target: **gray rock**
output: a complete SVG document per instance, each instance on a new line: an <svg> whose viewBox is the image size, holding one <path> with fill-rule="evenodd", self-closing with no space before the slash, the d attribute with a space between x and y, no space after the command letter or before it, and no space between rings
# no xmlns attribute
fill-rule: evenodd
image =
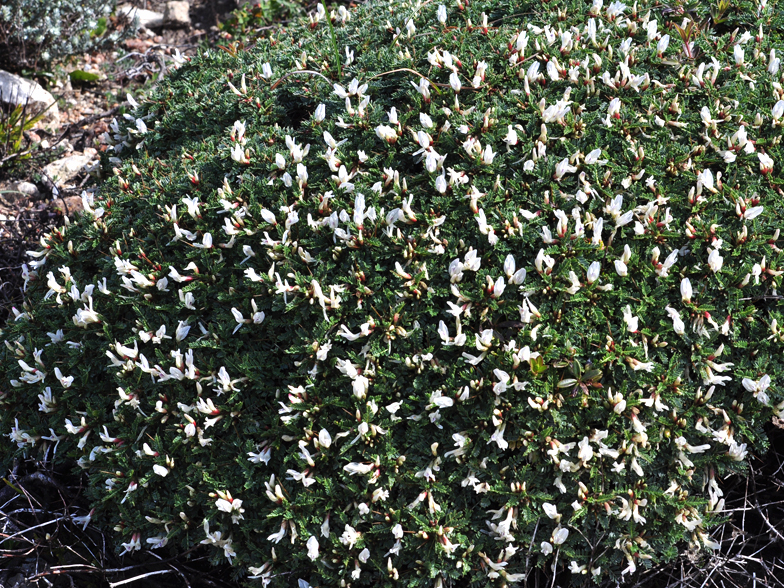
<svg viewBox="0 0 784 588"><path fill-rule="evenodd" d="M132 23L136 18L136 28L158 28L162 26L164 21L164 14L157 12L138 8L128 4L117 7L117 15L127 16Z"/></svg>
<svg viewBox="0 0 784 588"><path fill-rule="evenodd" d="M32 114L37 114L45 111L44 120L55 123L59 122L59 110L54 96L35 82L7 72L0 70L0 102L14 106L27 104Z"/></svg>
<svg viewBox="0 0 784 588"><path fill-rule="evenodd" d="M43 171L53 182L58 187L62 187L81 172L88 164L93 159L93 155L87 154L74 154L51 163L46 166Z"/></svg>
<svg viewBox="0 0 784 588"><path fill-rule="evenodd" d="M39 191L36 185L32 183L23 181L18 184L16 188L17 191L25 195L30 197L34 197L38 195Z"/></svg>
<svg viewBox="0 0 784 588"><path fill-rule="evenodd" d="M189 2L184 0L173 0L166 3L164 14L164 25L171 28L184 28L190 26L191 22L189 12Z"/></svg>

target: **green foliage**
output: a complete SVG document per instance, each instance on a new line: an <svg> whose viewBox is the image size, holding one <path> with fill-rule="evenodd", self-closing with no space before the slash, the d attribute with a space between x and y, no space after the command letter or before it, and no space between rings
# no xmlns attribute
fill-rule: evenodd
<svg viewBox="0 0 784 588"><path fill-rule="evenodd" d="M263 0L265 1L249 1L231 12L227 18L217 25L222 38L236 42L248 43L255 42L261 35L262 28L272 23L279 22L285 18L303 16L305 9L305 3L300 1Z"/></svg>
<svg viewBox="0 0 784 588"><path fill-rule="evenodd" d="M77 83L89 83L94 82L100 79L100 75L91 72L87 72L83 70L75 70L69 73L70 82Z"/></svg>
<svg viewBox="0 0 784 588"><path fill-rule="evenodd" d="M784 23L777 11L741 1L725 13L727 34L706 27L688 50L666 42L669 18L680 25L684 13L577 2L465 1L441 7L393 1L330 15L342 62L339 70L325 14L271 36L250 52L207 52L180 69L114 130L115 173L96 195L84 194L86 216L48 235L30 265L28 303L3 332L0 353L0 425L7 435L0 455L75 460L89 474L95 524L114 528L125 550L207 544L265 585L292 586L292 573L315 586L442 586L460 578L479 585L520 582L534 566L571 570L577 580L619 577L675 553L674 544L711 548L709 529L722 515L720 478L744 470L749 447L764 448L763 424L784 411L780 287L781 162L782 74L775 51Z"/></svg>
<svg viewBox="0 0 784 588"><path fill-rule="evenodd" d="M32 116L29 115L27 103L6 111L0 108L0 167L8 159L12 157L16 158L24 156L19 154L22 150L22 146L25 132L31 129L45 115L45 111Z"/></svg>
<svg viewBox="0 0 784 588"><path fill-rule="evenodd" d="M72 55L112 45L122 37L117 31L106 35L106 16L110 14L116 4L115 0L5 0L0 8L0 68L17 71L45 66Z"/></svg>

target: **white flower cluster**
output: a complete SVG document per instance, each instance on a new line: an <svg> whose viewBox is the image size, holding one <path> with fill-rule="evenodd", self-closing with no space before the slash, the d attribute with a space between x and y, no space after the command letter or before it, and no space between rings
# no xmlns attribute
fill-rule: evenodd
<svg viewBox="0 0 784 588"><path fill-rule="evenodd" d="M178 314L170 323L137 324L125 339L104 342L106 367L124 381L150 381L158 397L149 416L132 385L116 388L115 420L125 404L143 416L175 427L178 445L208 447L216 440L206 433L220 421L239 418L228 401L253 386L227 362L212 370L201 340L235 341L267 334L272 316L312 306L317 336L295 366L303 369L275 394L281 440L259 440L241 458L262 469L283 460L276 447L289 446L285 482L272 473L265 485L275 532L263 537L275 546L286 538L316 563L340 546L352 559L351 580L385 557L393 579L409 532L426 541L431 536L415 526L414 512L441 521L443 500L434 489L460 466L461 490L468 498L499 493L489 468L525 448L528 461L552 468L553 503L543 501L539 553L547 556L574 540L564 505L581 514L594 507L594 471L618 481L599 508L615 520L635 523L635 534L618 537L613 546L627 562L624 575L653 554L643 532L652 514L642 484L666 456L667 496L687 498L686 481L698 475L694 461L707 452L741 462L749 451L729 412L742 413L742 403L714 402L717 389L736 386L784 419L784 402L774 405L775 373L737 373L735 363L718 359L733 354L733 316L704 308L708 291L772 284L784 273L766 256L741 263L731 248L754 237L775 245L778 235L754 235L755 222L771 206L757 194L741 194L728 183L740 163L765 180L780 164L756 138L782 126L784 98L777 56L744 49L751 37L734 40L732 53L682 67L655 17L619 2L595 0L580 24L528 24L505 39L505 57L461 55L435 46L425 56L432 70L400 85L409 95L394 107L380 109L369 79L353 78L331 85L332 94L312 110L313 145L282 130L265 148L248 118L226 127L219 158L232 169L214 195L204 195L197 165L185 156L178 175L194 192L162 207L166 255L189 263L152 259L118 241L112 247L114 275L80 290L67 264L47 273L48 299L73 309L72 324L86 330L103 322L101 310L118 302L169 304ZM496 501L480 515L501 551L494 559L455 539L453 527L432 524L439 551L475 558L488 579L522 580L526 557L520 540L521 508ZM283 515L295 492L314 492L333 473L324 457L340 455L339 474L367 488L367 496L344 506L354 519L331 532L328 511L317 531ZM388 254L379 271L398 308L388 314L377 306L369 268L338 277L322 272L323 263L382 246ZM205 544L215 545L230 562L240 546L225 529L244 521L242 500L223 488L209 496L218 532L204 519ZM388 398L384 373L405 369L414 377L427 372L446 374L450 362L469 375L421 394L421 402ZM83 468L133 442L111 436L103 422L98 444L84 415L77 412L64 422L66 434L79 438ZM519 407L532 422L560 424L577 396L582 408L607 408L603 424L543 438L510 415ZM241 256L225 324L210 323L201 285L217 281L216 264ZM751 121L738 120L738 101L714 99L713 93L737 78L750 89L769 84L774 106ZM423 455L384 456L379 447L412 422L455 442L447 452L434 441ZM706 508L683 507L675 518L696 545L716 547L702 523L724 507L716 478L710 469ZM471 97L496 85L533 113L532 125L506 124L496 133L498 111L477 109ZM58 402L39 349L25 360L18 344L20 375L11 385L39 390L40 412L53 412ZM586 314L605 308L606 345L574 349L561 314ZM400 28L388 27L401 61L409 63L417 30L454 24L451 10L439 5L429 23L415 9ZM325 375L342 387L353 408L341 428L312 408ZM169 449L144 443L135 456L146 486L177 470ZM373 515L395 496L390 470L414 485L416 499L403 506L400 521ZM664 129L672 142L697 138L678 163L645 152L649 137ZM225 93L242 105L279 75L266 62L251 83L229 84ZM238 170L253 170L276 197L249 204ZM733 198L735 235L703 220L713 218L706 205ZM448 429L486 393L490 409L482 428ZM435 300L441 305L431 333L402 310ZM96 228L105 228L112 211L85 194L85 212ZM34 437L16 422L9 436L20 449L66 437ZM675 377L669 365L684 347L707 350ZM577 142L582 133L618 139L622 152ZM142 483L119 475L106 480L107 491L122 487L127 499ZM694 423L684 419L683 389L706 411ZM389 535L386 554L361 530L371 523ZM278 558L270 545L271 560L249 572L269 584ZM631 387L615 380L600 391L602 370L635 378ZM685 177L682 197L665 189L666 175ZM602 574L600 564L570 562L574 574ZM693 112L684 112L672 77L682 80ZM564 361L553 361L550 339L565 340ZM539 375L569 368L573 372L546 386ZM50 253L36 252L29 279L35 279ZM407 178L398 157L413 162L422 175ZM75 383L56 366L52 372L64 390ZM427 335L432 342L411 353L408 341ZM602 369L581 371L577 366L588 354ZM542 88L558 88L556 100L536 99ZM458 24L488 34L488 16L483 14L479 25ZM321 6L310 18L314 28L328 17ZM510 491L525 497L527 484L512 480ZM304 53L291 68L304 74L309 57ZM641 292L641 282L658 291L621 298L620 292ZM328 18L345 24L349 14L342 7ZM346 47L346 67L363 58ZM750 67L750 57L768 63L763 73ZM146 134L147 122L134 118L135 134ZM64 343L62 331L48 333L54 346ZM161 547L166 536L153 534L146 542ZM769 340L783 342L774 319ZM504 321L518 329L513 337L504 335ZM180 401L172 403L166 393L176 387ZM124 549L140 549L138 533ZM117 171L119 188L132 187ZM472 240L452 238L463 230ZM529 191L512 199L511 189ZM729 283L743 269L738 285Z"/></svg>

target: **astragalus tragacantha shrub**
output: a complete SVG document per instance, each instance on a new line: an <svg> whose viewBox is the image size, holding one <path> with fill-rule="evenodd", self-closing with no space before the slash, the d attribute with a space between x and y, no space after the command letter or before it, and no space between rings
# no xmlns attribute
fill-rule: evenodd
<svg viewBox="0 0 784 588"><path fill-rule="evenodd" d="M274 34L250 53L211 50L181 69L114 131L116 173L95 195L84 194L86 215L47 236L29 264L28 304L4 330L0 374L4 455L76 461L89 474L93 524L114 529L122 551L206 544L264 585L291 586L297 577L318 586L448 586L456 578L502 585L521 581L535 565L571 570L574 581L621 577L687 546L714 548L708 527L722 517L721 478L743 470L751 446L765 447L763 425L784 409L780 295L784 92L776 46L781 46L782 14L763 3L739 2L713 18L652 3L466 1L422 4L395 0L311 20Z"/></svg>

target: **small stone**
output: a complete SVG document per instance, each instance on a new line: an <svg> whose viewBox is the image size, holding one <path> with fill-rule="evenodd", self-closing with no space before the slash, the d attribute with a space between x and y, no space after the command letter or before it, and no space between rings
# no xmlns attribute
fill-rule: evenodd
<svg viewBox="0 0 784 588"><path fill-rule="evenodd" d="M165 3L164 18L164 23L167 27L174 28L182 28L190 26L191 22L189 12L189 2L184 0L172 0Z"/></svg>
<svg viewBox="0 0 784 588"><path fill-rule="evenodd" d="M36 185L29 182L24 181L17 184L16 190L21 193L25 195L30 197L34 197L38 195L39 191Z"/></svg>
<svg viewBox="0 0 784 588"><path fill-rule="evenodd" d="M78 196L70 196L65 198L58 198L53 201L53 206L54 210L70 217L83 213L83 205L82 198Z"/></svg>
<svg viewBox="0 0 784 588"><path fill-rule="evenodd" d="M50 180L58 187L62 187L68 182L79 174L92 159L91 155L81 154L74 154L51 163L46 166L43 171Z"/></svg>
<svg viewBox="0 0 784 588"><path fill-rule="evenodd" d="M132 23L136 18L136 28L156 28L162 26L164 18L164 14L155 11L140 9L128 4L125 4L117 8L118 15L126 16Z"/></svg>

